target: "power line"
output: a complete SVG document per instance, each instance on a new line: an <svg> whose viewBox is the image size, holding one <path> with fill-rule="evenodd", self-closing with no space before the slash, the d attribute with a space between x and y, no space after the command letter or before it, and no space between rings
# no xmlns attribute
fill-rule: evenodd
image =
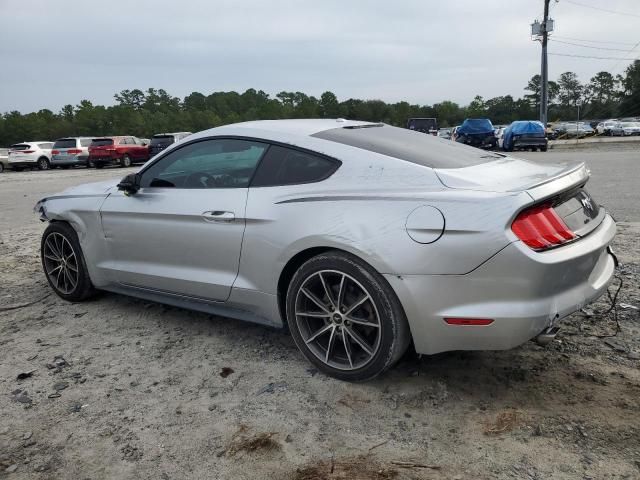
<svg viewBox="0 0 640 480"><path fill-rule="evenodd" d="M606 9L586 4L572 0L563 0L566 2L575 5L583 7L601 11L614 14L618 14L626 16L630 16L640 18L639 14L630 13L613 10Z"/></svg>
<svg viewBox="0 0 640 480"><path fill-rule="evenodd" d="M613 51L618 51L622 52L629 53L629 49L624 49L605 47L601 47L589 45L584 45L577 43L569 42L561 40L557 40L553 38L549 39L555 42L559 43L576 46L586 48Z"/></svg>
<svg viewBox="0 0 640 480"><path fill-rule="evenodd" d="M627 53L631 53L634 50L640 45L640 41L638 41L630 50L629 49ZM620 63L620 59L612 68L611 70L614 71Z"/></svg>
<svg viewBox="0 0 640 480"><path fill-rule="evenodd" d="M612 57L590 56L583 55L565 54L561 53L549 52L549 55L560 56L580 58L593 59L611 60L628 61L634 61L639 59L637 58L630 58Z"/></svg>
<svg viewBox="0 0 640 480"><path fill-rule="evenodd" d="M560 38L566 40L570 40L583 42L590 43L608 44L629 45L634 45L634 43L632 42L617 42L613 41L595 40L589 40L571 37L562 36L554 34L553 37L556 38Z"/></svg>

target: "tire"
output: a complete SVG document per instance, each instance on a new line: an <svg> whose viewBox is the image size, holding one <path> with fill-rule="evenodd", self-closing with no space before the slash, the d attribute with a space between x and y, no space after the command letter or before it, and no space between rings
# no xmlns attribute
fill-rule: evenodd
<svg viewBox="0 0 640 480"><path fill-rule="evenodd" d="M88 159L86 163L86 167L87 169L92 168L94 168L94 162L92 160Z"/></svg>
<svg viewBox="0 0 640 480"><path fill-rule="evenodd" d="M24 169L21 167L12 167L12 170L18 172L22 171Z"/></svg>
<svg viewBox="0 0 640 480"><path fill-rule="evenodd" d="M95 163L94 165L96 169L102 169L104 166L104 164L102 163Z"/></svg>
<svg viewBox="0 0 640 480"><path fill-rule="evenodd" d="M52 222L44 231L41 241L41 261L45 275L50 286L58 296L68 301L77 302L84 300L95 294L95 290L90 280L81 248L75 230L68 224L64 222ZM59 258L65 258L64 262L60 262Z"/></svg>
<svg viewBox="0 0 640 480"><path fill-rule="evenodd" d="M286 301L287 322L295 343L308 360L320 370L326 374L345 381L363 381L376 377L394 365L405 352L410 342L409 327L402 307L394 292L384 278L371 267L355 256L341 252L331 251L312 258L302 265L294 275L287 290Z"/></svg>
<svg viewBox="0 0 640 480"><path fill-rule="evenodd" d="M1 161L0 163L0 172L1 174L4 170L4 168L5 168L3 163Z"/></svg>
<svg viewBox="0 0 640 480"><path fill-rule="evenodd" d="M547 152L548 146L542 146L541 148L540 146L540 151L543 152Z"/></svg>
<svg viewBox="0 0 640 480"><path fill-rule="evenodd" d="M47 170L50 168L50 164L48 159L45 157L40 157L37 162L37 168L40 170Z"/></svg>
<svg viewBox="0 0 640 480"><path fill-rule="evenodd" d="M132 165L130 157L126 154L121 158L119 163L120 167L125 168L129 167Z"/></svg>

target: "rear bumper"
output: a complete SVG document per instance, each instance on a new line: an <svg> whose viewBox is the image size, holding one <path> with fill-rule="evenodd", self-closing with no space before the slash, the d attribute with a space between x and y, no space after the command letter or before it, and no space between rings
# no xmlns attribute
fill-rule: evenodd
<svg viewBox="0 0 640 480"><path fill-rule="evenodd" d="M540 147L547 146L548 142L546 138L520 138L514 140L513 144L515 148L528 147Z"/></svg>
<svg viewBox="0 0 640 480"><path fill-rule="evenodd" d="M607 249L615 234L616 228L613 220L608 214L599 227L580 241L542 253L533 251L520 242L513 242L478 268L466 275L411 275L407 276L385 275L404 307L409 323L417 352L427 354L453 350L502 350L515 347L533 338L547 328L601 296L605 291L614 274L615 258ZM494 319L488 326L450 326L443 321L447 317Z"/></svg>
<svg viewBox="0 0 640 480"><path fill-rule="evenodd" d="M57 166L78 165L86 165L88 159L88 155L68 156L60 157L53 155L50 162L51 166Z"/></svg>

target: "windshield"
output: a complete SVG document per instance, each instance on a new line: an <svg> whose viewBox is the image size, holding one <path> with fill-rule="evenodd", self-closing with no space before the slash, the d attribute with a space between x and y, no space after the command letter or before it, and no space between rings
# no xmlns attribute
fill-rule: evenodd
<svg viewBox="0 0 640 480"><path fill-rule="evenodd" d="M417 164L434 168L458 168L485 163L501 156L480 150L467 147L455 142L424 134L411 130L378 124L368 128L336 128L317 133L311 136L362 149L396 158Z"/></svg>
<svg viewBox="0 0 640 480"><path fill-rule="evenodd" d="M113 145L113 139L105 138L99 138L97 139L93 139L91 143L92 148L93 147L98 146L104 146Z"/></svg>
<svg viewBox="0 0 640 480"><path fill-rule="evenodd" d="M54 144L53 148L75 148L76 146L76 139L58 139Z"/></svg>
<svg viewBox="0 0 640 480"><path fill-rule="evenodd" d="M174 136L172 135L156 135L158 136L153 136L150 143L152 145L168 145L174 143Z"/></svg>
<svg viewBox="0 0 640 480"><path fill-rule="evenodd" d="M21 151L30 149L30 145L26 144L15 144L10 147L11 150L17 151Z"/></svg>

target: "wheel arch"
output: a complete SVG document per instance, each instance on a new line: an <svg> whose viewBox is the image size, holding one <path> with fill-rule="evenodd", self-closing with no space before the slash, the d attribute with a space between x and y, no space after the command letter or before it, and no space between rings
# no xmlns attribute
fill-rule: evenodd
<svg viewBox="0 0 640 480"><path fill-rule="evenodd" d="M277 300L280 317L284 326L287 328L286 307L286 296L289 285L296 271L308 260L318 255L329 252L341 253L345 255L354 257L368 266L373 270L378 273L383 281L388 284L391 292L398 298L398 302L405 316L404 307L393 287L379 270L370 262L364 259L362 255L347 249L334 246L323 245L306 248L298 252L287 261L280 273L277 285Z"/></svg>

